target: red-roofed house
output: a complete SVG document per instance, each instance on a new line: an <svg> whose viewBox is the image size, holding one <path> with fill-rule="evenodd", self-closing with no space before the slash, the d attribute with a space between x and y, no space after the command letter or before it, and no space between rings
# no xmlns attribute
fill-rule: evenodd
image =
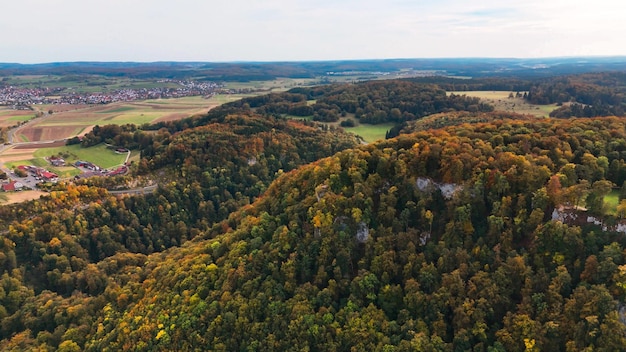
<svg viewBox="0 0 626 352"><path fill-rule="evenodd" d="M41 173L41 175L44 179L48 181L55 182L58 180L58 175L57 175L54 173L47 171L45 171Z"/></svg>
<svg viewBox="0 0 626 352"><path fill-rule="evenodd" d="M20 191L24 186L21 182L16 181L12 181L6 184L2 184L2 190L6 192L16 191Z"/></svg>

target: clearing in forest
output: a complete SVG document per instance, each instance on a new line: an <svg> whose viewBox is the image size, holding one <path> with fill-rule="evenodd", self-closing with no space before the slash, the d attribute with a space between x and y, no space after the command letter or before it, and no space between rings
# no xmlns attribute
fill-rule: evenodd
<svg viewBox="0 0 626 352"><path fill-rule="evenodd" d="M496 111L501 111L514 112L520 114L531 115L539 117L549 117L549 113L557 108L556 104L541 105L531 104L526 101L521 97L516 97L518 92L505 91L457 91L453 92L448 92L448 94L462 95L466 95L470 97L477 97L489 104L494 106ZM519 93L523 95L524 91Z"/></svg>

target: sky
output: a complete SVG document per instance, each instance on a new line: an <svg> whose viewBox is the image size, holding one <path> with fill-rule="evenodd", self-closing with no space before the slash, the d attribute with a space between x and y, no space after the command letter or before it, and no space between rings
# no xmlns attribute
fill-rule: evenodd
<svg viewBox="0 0 626 352"><path fill-rule="evenodd" d="M618 0L524 0L520 1L466 0L156 0L4 0L0 24L0 62L35 63L74 61L194 61L217 62L242 61L292 61L402 58L455 58L464 57L529 58L541 57L626 55L626 1Z"/></svg>

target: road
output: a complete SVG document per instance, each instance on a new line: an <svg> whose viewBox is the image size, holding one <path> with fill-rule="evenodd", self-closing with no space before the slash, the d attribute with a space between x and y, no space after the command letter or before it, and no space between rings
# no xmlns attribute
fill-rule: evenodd
<svg viewBox="0 0 626 352"><path fill-rule="evenodd" d="M17 143L16 140L16 135L19 130L27 127L32 124L39 123L44 120L52 116L53 115L46 112L37 111L38 114L40 112L44 114L40 117L36 117L31 119L25 123L17 126L9 130L7 134L7 138L9 143L12 144L24 144L22 143ZM46 141L39 141L42 142L48 142ZM33 143L31 142L24 142L27 143Z"/></svg>
<svg viewBox="0 0 626 352"><path fill-rule="evenodd" d="M110 194L117 195L127 194L132 195L146 194L150 194L154 192L158 188L158 184L154 184L154 185L143 187L125 190L108 191Z"/></svg>

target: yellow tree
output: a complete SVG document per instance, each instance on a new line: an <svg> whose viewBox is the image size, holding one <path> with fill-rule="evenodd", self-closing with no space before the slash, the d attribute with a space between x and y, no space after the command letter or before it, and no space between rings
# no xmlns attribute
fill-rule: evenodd
<svg viewBox="0 0 626 352"><path fill-rule="evenodd" d="M622 199L618 205L616 211L618 217L624 219L622 218L626 218L626 199Z"/></svg>

